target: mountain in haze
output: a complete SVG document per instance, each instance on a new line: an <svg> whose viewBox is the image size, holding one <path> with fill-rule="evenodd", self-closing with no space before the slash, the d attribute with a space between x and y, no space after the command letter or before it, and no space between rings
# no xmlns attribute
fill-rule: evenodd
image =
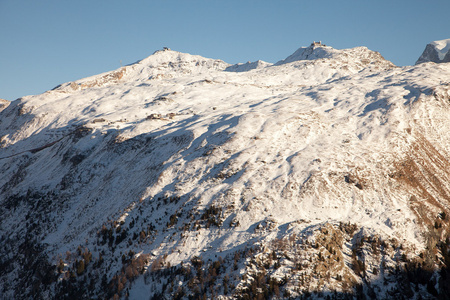
<svg viewBox="0 0 450 300"><path fill-rule="evenodd" d="M415 64L417 64L428 62L443 63L450 62L450 39L441 40L432 42L427 45L424 51Z"/></svg>
<svg viewBox="0 0 450 300"><path fill-rule="evenodd" d="M415 66L397 67L377 53L364 47L340 50L314 42L274 65L262 62L232 65L222 61L169 50L158 51L137 63L109 72L62 84L40 95L26 96L12 102L0 114L0 294L2 299L235 299L330 299L376 298L445 299L449 293L450 142L448 138L450 105L450 64L420 64Z"/></svg>

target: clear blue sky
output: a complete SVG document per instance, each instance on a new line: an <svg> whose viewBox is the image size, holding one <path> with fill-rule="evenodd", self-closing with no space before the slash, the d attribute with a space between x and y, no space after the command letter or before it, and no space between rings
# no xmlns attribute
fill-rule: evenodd
<svg viewBox="0 0 450 300"><path fill-rule="evenodd" d="M272 0L237 1L233 0L127 0L0 0L0 98L12 100L25 95L43 93L59 84L119 68L121 64L129 64L146 57L165 46L175 50L222 60L232 63L260 60L274 62L283 59L300 47L309 45L313 40L319 40L337 49L365 46L382 54L386 58L398 65L413 65L429 41L450 38L450 0L391 0L387 1L355 0Z"/></svg>

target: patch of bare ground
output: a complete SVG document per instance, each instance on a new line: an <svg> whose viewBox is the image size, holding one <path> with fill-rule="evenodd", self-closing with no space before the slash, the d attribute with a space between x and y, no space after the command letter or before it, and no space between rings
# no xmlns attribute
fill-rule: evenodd
<svg viewBox="0 0 450 300"><path fill-rule="evenodd" d="M394 179L405 185L411 195L411 199L410 203L412 210L416 213L420 220L426 224L432 224L429 220L435 217L437 211L448 211L450 203L450 190L449 186L450 178L450 163L447 157L443 153L439 151L421 134L417 134L416 141L411 148L411 151L405 160L396 164L397 172L391 175Z"/></svg>

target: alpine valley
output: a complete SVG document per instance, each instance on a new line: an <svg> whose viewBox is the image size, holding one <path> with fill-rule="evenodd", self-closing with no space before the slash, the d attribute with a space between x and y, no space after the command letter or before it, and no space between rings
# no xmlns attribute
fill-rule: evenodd
<svg viewBox="0 0 450 300"><path fill-rule="evenodd" d="M275 64L260 61L234 65L221 61L164 49L138 62L110 72L63 84L40 95L28 96L10 102L0 101L0 299L395 299L450 299L450 63L427 62L400 68L366 47L338 50L316 41Z"/></svg>

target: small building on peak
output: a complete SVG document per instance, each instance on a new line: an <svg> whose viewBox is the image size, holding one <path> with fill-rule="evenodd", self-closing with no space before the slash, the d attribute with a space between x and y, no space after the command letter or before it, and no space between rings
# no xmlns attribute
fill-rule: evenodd
<svg viewBox="0 0 450 300"><path fill-rule="evenodd" d="M314 42L310 45L313 47L320 46L326 46L324 43L323 45L321 41L315 42L317 41L312 41Z"/></svg>

